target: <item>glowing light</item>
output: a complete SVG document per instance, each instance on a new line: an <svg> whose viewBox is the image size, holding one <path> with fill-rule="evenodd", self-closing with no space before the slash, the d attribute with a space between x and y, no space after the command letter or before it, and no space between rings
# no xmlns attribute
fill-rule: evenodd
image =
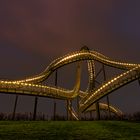
<svg viewBox="0 0 140 140"><path fill-rule="evenodd" d="M80 76L77 76L76 85L72 90L63 89L58 87L52 87L40 84L44 81L44 80L48 78L48 76L52 74L52 72L61 67L68 64L78 61L86 60L90 61L91 59L91 63L88 64L89 78L89 86L86 91L84 96L81 96L80 106L81 110L84 109L104 96L106 96L110 92L118 88L123 85L139 78L140 78L140 64L136 64L126 63L115 61L95 51L91 51L83 50L84 51L79 51L71 53L67 55L60 57L55 60L41 73L35 76L21 80L17 81L8 81L1 80L0 83L0 91L4 90L4 92L10 92L15 90L20 92L24 94L29 93L27 94L37 95L41 95L49 97L64 99L71 99L76 97L81 94L85 93L79 89L80 81ZM95 75L94 63L93 59L109 66L125 70L127 71L110 80L106 82L98 88L95 90L93 90L93 86ZM109 107L115 112L119 111L114 108ZM77 71L78 75L79 75L80 71ZM76 117L73 113L72 111L71 113Z"/></svg>

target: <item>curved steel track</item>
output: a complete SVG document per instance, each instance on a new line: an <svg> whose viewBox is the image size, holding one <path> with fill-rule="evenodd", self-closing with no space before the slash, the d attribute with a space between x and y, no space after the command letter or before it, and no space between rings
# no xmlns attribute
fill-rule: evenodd
<svg viewBox="0 0 140 140"><path fill-rule="evenodd" d="M9 80L0 80L0 92L3 93L18 94L27 95L40 96L53 98L64 99L64 100L68 99L70 100L76 98L78 95L80 98L80 104L79 111L83 112L85 111L94 110L94 103L96 102L105 96L106 96L115 90L131 82L140 78L140 64L135 64L115 61L110 58L103 55L95 51L90 51L87 49L81 49L80 51L74 52L58 58L48 65L48 66L44 71L37 75L27 78L20 80L11 81ZM41 83L48 78L55 70L59 68L74 62L78 62L76 80L74 88L71 90L58 87L52 87L45 85ZM96 89L94 84L95 76L95 70L94 61L97 61L106 65L116 68L121 69L126 71L110 80L105 82L97 88ZM89 81L86 91L82 91L80 90L81 72L81 61L85 61L83 60L87 60L88 65ZM114 108L115 107L110 106L111 111L119 115L121 114L119 110ZM100 103L100 107L105 110L107 109L106 105L104 105ZM70 109L74 117L77 118L76 113Z"/></svg>

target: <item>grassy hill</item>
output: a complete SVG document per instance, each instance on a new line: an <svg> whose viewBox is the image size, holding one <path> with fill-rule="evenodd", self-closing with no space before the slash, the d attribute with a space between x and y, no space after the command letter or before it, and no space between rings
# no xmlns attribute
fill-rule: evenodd
<svg viewBox="0 0 140 140"><path fill-rule="evenodd" d="M0 121L0 140L54 140L52 139L59 140L97 140L95 139L103 140L101 139L111 140L116 139L116 140L120 139L133 140L140 140L140 122L110 121L54 121L56 122L50 121Z"/></svg>

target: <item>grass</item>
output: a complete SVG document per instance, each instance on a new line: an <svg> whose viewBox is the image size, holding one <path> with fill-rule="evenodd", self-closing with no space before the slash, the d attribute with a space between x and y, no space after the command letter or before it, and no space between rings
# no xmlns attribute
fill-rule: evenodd
<svg viewBox="0 0 140 140"><path fill-rule="evenodd" d="M59 140L109 140L119 140L117 139L124 140L140 140L140 123L138 122L118 121L54 121L56 122L50 121L0 121L0 140L54 140L52 139Z"/></svg>

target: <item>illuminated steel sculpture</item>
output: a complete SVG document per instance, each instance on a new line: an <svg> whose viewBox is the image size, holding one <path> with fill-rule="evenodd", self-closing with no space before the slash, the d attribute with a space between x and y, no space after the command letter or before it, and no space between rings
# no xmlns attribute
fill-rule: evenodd
<svg viewBox="0 0 140 140"><path fill-rule="evenodd" d="M60 99L67 100L68 104L68 111L72 117L73 116L77 121L79 118L78 113L76 113L72 107L71 103L72 99L76 98L77 96L79 99L79 111L80 113L92 111L97 109L97 104L99 109L104 110L109 110L119 116L121 116L122 112L118 109L108 104L109 105L102 103L98 103L99 100L105 96L106 96L115 90L131 82L140 78L140 64L135 64L119 62L113 60L95 51L90 51L87 47L83 47L80 51L74 52L61 57L55 60L41 73L32 77L26 78L22 80L13 81L7 80L0 80L0 92L3 93L17 94L39 96L43 97L56 98ZM66 89L58 87L50 87L52 86L43 85L42 82L48 78L54 71L65 65L67 65L74 62L78 62L77 70L76 81L74 88L71 90ZM97 61L105 65L106 65L120 69L121 69L126 71L124 72L116 77L115 77L108 81L103 82L99 87L95 88L95 70L94 61ZM80 88L81 66L81 62L85 60L87 60L88 66L89 78L89 82L86 91L81 91Z"/></svg>

